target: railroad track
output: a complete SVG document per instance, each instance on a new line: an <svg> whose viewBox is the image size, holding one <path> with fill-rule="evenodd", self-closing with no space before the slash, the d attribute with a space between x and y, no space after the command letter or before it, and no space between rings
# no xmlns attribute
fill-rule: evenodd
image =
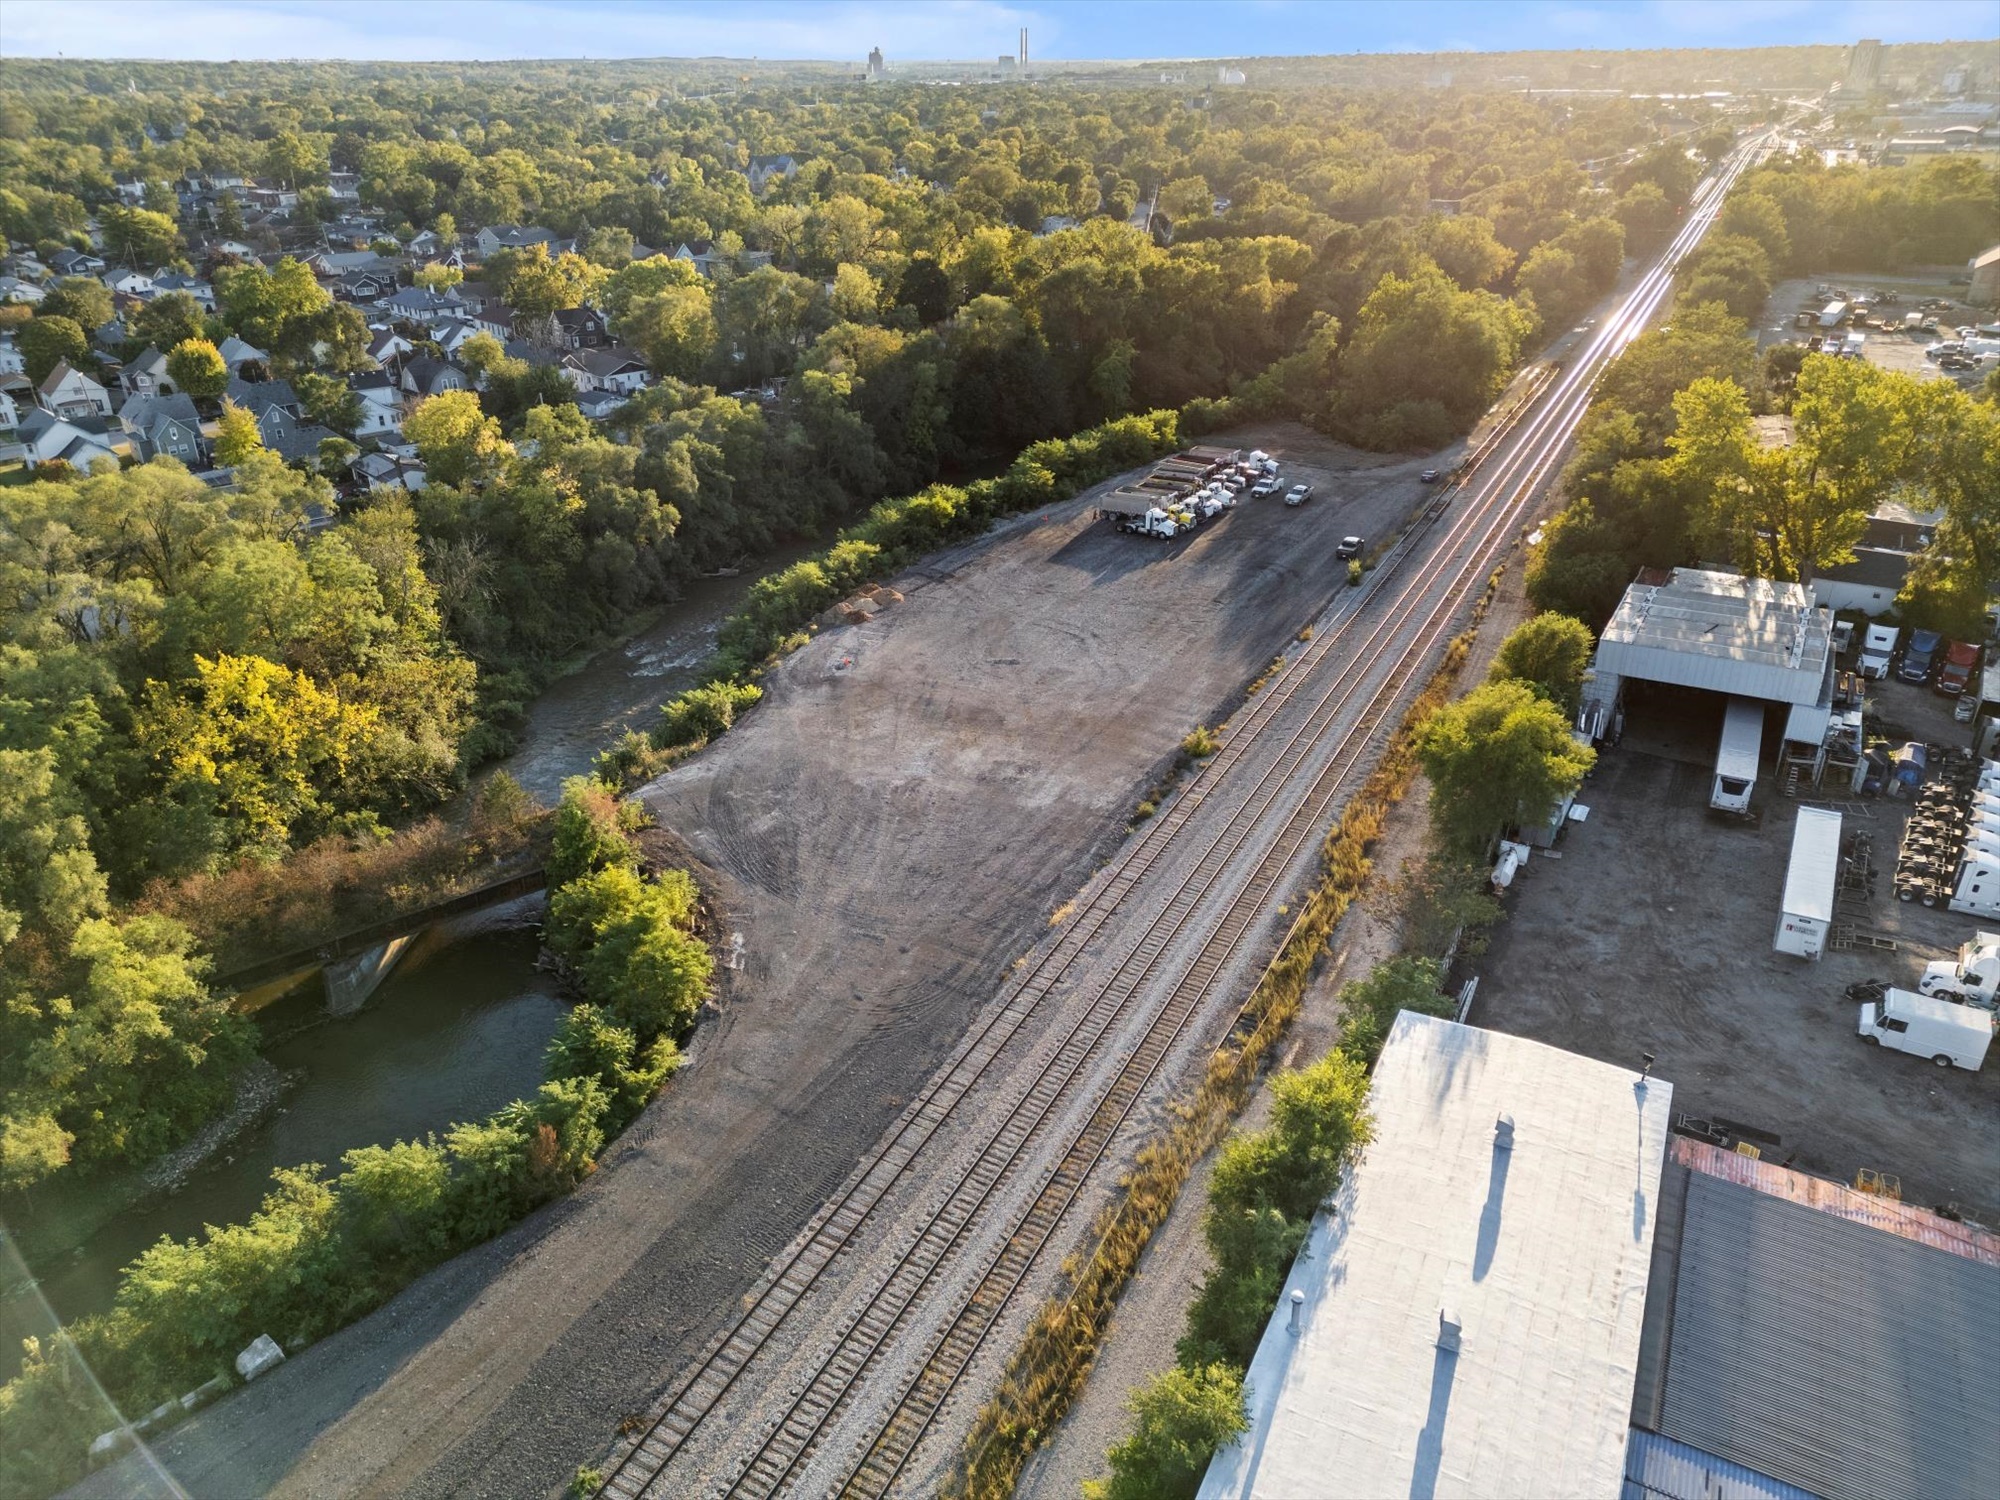
<svg viewBox="0 0 2000 1500"><path fill-rule="evenodd" d="M891 1346L908 1334L925 1304L985 1231L993 1248L911 1378L899 1379L891 1408L840 1489L864 1495L888 1491L1125 1122L1192 1023L1349 782L1360 774L1418 668L1445 643L1471 583L1490 567L1561 456L1602 364L1642 328L1670 287L1672 265L1700 236L1742 159L1700 192L1680 237L1559 380L1493 433L1380 561L1364 587L1335 602L1332 621L1253 703L1220 752L1088 888L1063 932L1022 972L880 1145L765 1276L740 1315L674 1387L641 1437L618 1456L602 1492L623 1498L664 1491L663 1472L730 1393L886 1197L905 1180L1021 1032L1149 876L1172 856L1189 865L1161 911L1149 916L962 1174L787 1401L721 1481L720 1494L768 1495L790 1487ZM1208 804L1238 789L1232 769L1278 749L1202 849L1185 848L1183 832ZM1054 1140L1061 1152L1022 1211L1005 1214L1005 1191ZM1170 961L1198 910L1220 904L1211 932L1175 976ZM1156 1004L1106 1085L1089 1087L1150 997ZM1349 646L1345 665L1315 698L1321 663ZM1401 579L1393 607L1370 613L1375 596ZM1435 536L1454 498L1475 494ZM1255 834L1254 864L1236 870Z"/></svg>

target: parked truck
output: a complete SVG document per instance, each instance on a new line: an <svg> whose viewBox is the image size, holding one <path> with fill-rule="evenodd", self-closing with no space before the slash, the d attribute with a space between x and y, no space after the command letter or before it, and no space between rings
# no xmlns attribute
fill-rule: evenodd
<svg viewBox="0 0 2000 1500"><path fill-rule="evenodd" d="M1955 696L1966 691L1978 666L1980 653L1977 645L1953 640L1946 643L1943 662L1933 688L1944 696Z"/></svg>
<svg viewBox="0 0 2000 1500"><path fill-rule="evenodd" d="M1764 713L1762 703L1732 696L1727 706L1713 775L1710 808L1740 814L1749 812L1752 792L1760 764Z"/></svg>
<svg viewBox="0 0 2000 1500"><path fill-rule="evenodd" d="M1859 663L1860 674L1865 678L1880 680L1887 677L1899 637L1898 628L1891 626L1870 624L1865 633Z"/></svg>
<svg viewBox="0 0 2000 1500"><path fill-rule="evenodd" d="M1973 939L1961 945L1956 958L1931 962L1926 967L1918 987L1922 995L1992 1008L2000 989L2000 934L1980 930Z"/></svg>
<svg viewBox="0 0 2000 1500"><path fill-rule="evenodd" d="M1912 683L1924 683L1928 678L1942 638L1938 632L1926 630L1912 630L1898 673L1901 680Z"/></svg>
<svg viewBox="0 0 2000 1500"><path fill-rule="evenodd" d="M1859 1006L1858 1035L1867 1042L1927 1058L1940 1067L1955 1067L1977 1072L1983 1064L1996 1026L1993 1012L1890 987L1879 1002L1865 1002Z"/></svg>

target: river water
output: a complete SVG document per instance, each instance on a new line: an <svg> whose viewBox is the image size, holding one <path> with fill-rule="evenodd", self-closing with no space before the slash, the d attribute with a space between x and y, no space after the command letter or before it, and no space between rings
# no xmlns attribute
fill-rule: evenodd
<svg viewBox="0 0 2000 1500"><path fill-rule="evenodd" d="M275 1167L317 1162L333 1170L348 1149L443 1132L453 1123L479 1118L540 1085L543 1051L565 1008L550 976L537 969L539 897L442 924L421 938L360 1013L343 1021L324 1020L318 983L258 1013L267 1059L294 1080L277 1113L237 1140L177 1191L107 1216L100 1191L58 1184L15 1210L9 1229L26 1244L33 1283L0 1275L0 1381L15 1372L22 1336L48 1334L52 1315L66 1322L110 1306L121 1268L164 1235L185 1240L209 1224L240 1223L257 1209ZM650 626L556 682L530 707L518 747L501 765L539 800L556 801L563 778L588 771L597 753L629 729L649 729L664 701L697 681L723 623L761 572L786 566L818 545L804 541L735 576L697 580Z"/></svg>

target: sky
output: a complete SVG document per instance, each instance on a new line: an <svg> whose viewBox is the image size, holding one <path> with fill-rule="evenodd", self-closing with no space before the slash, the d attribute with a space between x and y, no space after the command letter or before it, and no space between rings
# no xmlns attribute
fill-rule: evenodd
<svg viewBox="0 0 2000 1500"><path fill-rule="evenodd" d="M407 60L697 56L859 60L878 45L890 59L982 59L1013 51L1019 27L1029 27L1031 57L1066 59L1166 58L1355 52L1754 46L1982 38L2000 34L1997 0L1358 0L859 0L294 0L0 0L0 56L141 57L183 59L341 58Z"/></svg>

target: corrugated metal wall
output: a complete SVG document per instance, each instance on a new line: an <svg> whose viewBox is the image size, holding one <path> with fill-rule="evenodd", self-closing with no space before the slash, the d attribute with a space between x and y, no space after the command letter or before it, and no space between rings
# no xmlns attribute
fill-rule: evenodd
<svg viewBox="0 0 2000 1500"><path fill-rule="evenodd" d="M1634 1427L1628 1444L1621 1500L1821 1500L1806 1491L1663 1436Z"/></svg>

